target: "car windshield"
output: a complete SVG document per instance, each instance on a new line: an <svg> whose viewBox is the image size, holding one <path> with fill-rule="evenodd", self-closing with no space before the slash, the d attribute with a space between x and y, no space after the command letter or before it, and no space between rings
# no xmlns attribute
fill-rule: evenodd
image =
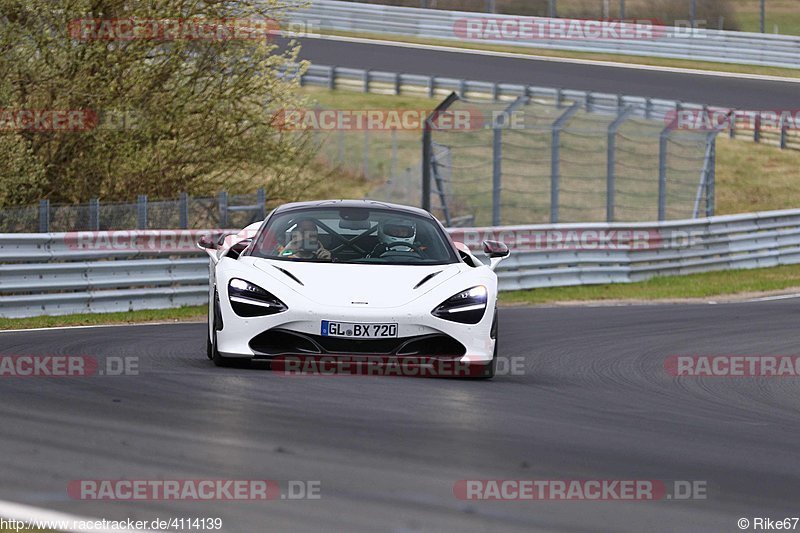
<svg viewBox="0 0 800 533"><path fill-rule="evenodd" d="M429 218L402 211L362 207L328 208L295 209L271 216L248 253L255 257L287 261L422 265L456 263L458 259L446 235L435 221Z"/></svg>

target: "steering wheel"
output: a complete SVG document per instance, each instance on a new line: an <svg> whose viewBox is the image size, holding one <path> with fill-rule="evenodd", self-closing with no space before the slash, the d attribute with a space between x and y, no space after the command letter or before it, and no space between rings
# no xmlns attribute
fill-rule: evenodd
<svg viewBox="0 0 800 533"><path fill-rule="evenodd" d="M392 249L400 247L410 248L412 253L416 254L418 257L422 258L423 256L419 248L412 244L402 243L391 243L393 244L384 245L387 249L379 257L383 257L391 253ZM393 255L399 255L396 251Z"/></svg>

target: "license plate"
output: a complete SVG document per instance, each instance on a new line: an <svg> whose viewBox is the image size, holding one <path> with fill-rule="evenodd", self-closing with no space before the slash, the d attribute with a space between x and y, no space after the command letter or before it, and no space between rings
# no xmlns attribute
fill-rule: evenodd
<svg viewBox="0 0 800 533"><path fill-rule="evenodd" d="M371 339L386 338L393 338L398 336L398 325L395 323L348 323L329 321L322 321L321 332L322 336Z"/></svg>

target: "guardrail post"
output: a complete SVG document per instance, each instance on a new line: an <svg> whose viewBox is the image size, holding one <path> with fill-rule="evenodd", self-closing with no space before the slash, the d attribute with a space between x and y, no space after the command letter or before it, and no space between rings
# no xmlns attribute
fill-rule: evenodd
<svg viewBox="0 0 800 533"><path fill-rule="evenodd" d="M50 230L50 203L49 199L42 199L39 203L39 233L48 233Z"/></svg>
<svg viewBox="0 0 800 533"><path fill-rule="evenodd" d="M459 97L463 99L467 98L466 97L466 90L467 92L466 85L466 80L464 79L460 79L459 82Z"/></svg>
<svg viewBox="0 0 800 533"><path fill-rule="evenodd" d="M625 12L626 14L626 7L625 0L620 0L619 11L619 19L624 20L626 17Z"/></svg>
<svg viewBox="0 0 800 533"><path fill-rule="evenodd" d="M736 135L736 114L732 109L729 113L728 118L730 127L729 132L729 138L734 139Z"/></svg>
<svg viewBox="0 0 800 533"><path fill-rule="evenodd" d="M756 112L754 128L754 142L760 143L761 139L761 112Z"/></svg>
<svg viewBox="0 0 800 533"><path fill-rule="evenodd" d="M401 76L399 73L395 73L394 78L394 94L396 95L400 95L402 87L401 86Z"/></svg>
<svg viewBox="0 0 800 533"><path fill-rule="evenodd" d="M585 108L586 112L591 112L592 100L593 97L591 92L587 91L585 94Z"/></svg>
<svg viewBox="0 0 800 533"><path fill-rule="evenodd" d="M498 83L496 82L492 82L492 100L497 102L498 98Z"/></svg>
<svg viewBox="0 0 800 533"><path fill-rule="evenodd" d="M552 126L551 157L551 194L550 219L551 223L557 223L559 219L560 170L560 135L564 125L580 108L580 102L575 102L573 105L558 117Z"/></svg>
<svg viewBox="0 0 800 533"><path fill-rule="evenodd" d="M337 68L338 67L334 66L329 67L328 89L331 90L335 90L336 86L336 72Z"/></svg>
<svg viewBox="0 0 800 533"><path fill-rule="evenodd" d="M370 70L366 68L363 72L363 89L362 89L364 93L369 93L370 77Z"/></svg>
<svg viewBox="0 0 800 533"><path fill-rule="evenodd" d="M563 100L563 88L557 88L556 91L556 106L558 109L562 108Z"/></svg>
<svg viewBox="0 0 800 533"><path fill-rule="evenodd" d="M227 191L221 191L218 196L219 220L219 228L228 228L228 195Z"/></svg>
<svg viewBox="0 0 800 533"><path fill-rule="evenodd" d="M649 96L645 100L645 117L646 121L651 119L653 106L652 100Z"/></svg>
<svg viewBox="0 0 800 533"><path fill-rule="evenodd" d="M660 133L659 148L659 171L658 194L658 220L663 221L666 217L666 202L667 170L668 142L672 127L668 126Z"/></svg>
<svg viewBox="0 0 800 533"><path fill-rule="evenodd" d="M100 227L100 216L99 199L95 198L89 200L89 231L99 231Z"/></svg>
<svg viewBox="0 0 800 533"><path fill-rule="evenodd" d="M782 150L787 148L787 131L788 129L787 118L785 114L781 115L780 130L780 147Z"/></svg>
<svg viewBox="0 0 800 533"><path fill-rule="evenodd" d="M179 225L181 229L188 229L188 193L182 192L179 196Z"/></svg>
<svg viewBox="0 0 800 533"><path fill-rule="evenodd" d="M264 188L259 188L257 191L257 204L258 206L260 219L263 220L266 218L266 192Z"/></svg>
<svg viewBox="0 0 800 533"><path fill-rule="evenodd" d="M616 137L619 128L629 116L633 113L635 108L633 106L629 106L619 114L615 120L609 126L607 136L607 216L607 222L613 222L615 218L615 177L616 155Z"/></svg>
<svg viewBox="0 0 800 533"><path fill-rule="evenodd" d="M427 95L429 98L433 98L435 94L435 77L433 76L428 77L427 91Z"/></svg>
<svg viewBox="0 0 800 533"><path fill-rule="evenodd" d="M147 229L147 195L138 195L137 202L137 225L138 229L143 230Z"/></svg>

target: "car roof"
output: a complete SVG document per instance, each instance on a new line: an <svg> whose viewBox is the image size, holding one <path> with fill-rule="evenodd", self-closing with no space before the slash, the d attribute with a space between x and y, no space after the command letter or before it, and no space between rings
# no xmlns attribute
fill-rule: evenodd
<svg viewBox="0 0 800 533"><path fill-rule="evenodd" d="M339 200L322 200L290 203L284 204L275 209L274 214L276 214L298 209L319 208L376 208L394 210L426 217L433 218L430 213L422 209L415 207L372 200L352 200L343 199Z"/></svg>

